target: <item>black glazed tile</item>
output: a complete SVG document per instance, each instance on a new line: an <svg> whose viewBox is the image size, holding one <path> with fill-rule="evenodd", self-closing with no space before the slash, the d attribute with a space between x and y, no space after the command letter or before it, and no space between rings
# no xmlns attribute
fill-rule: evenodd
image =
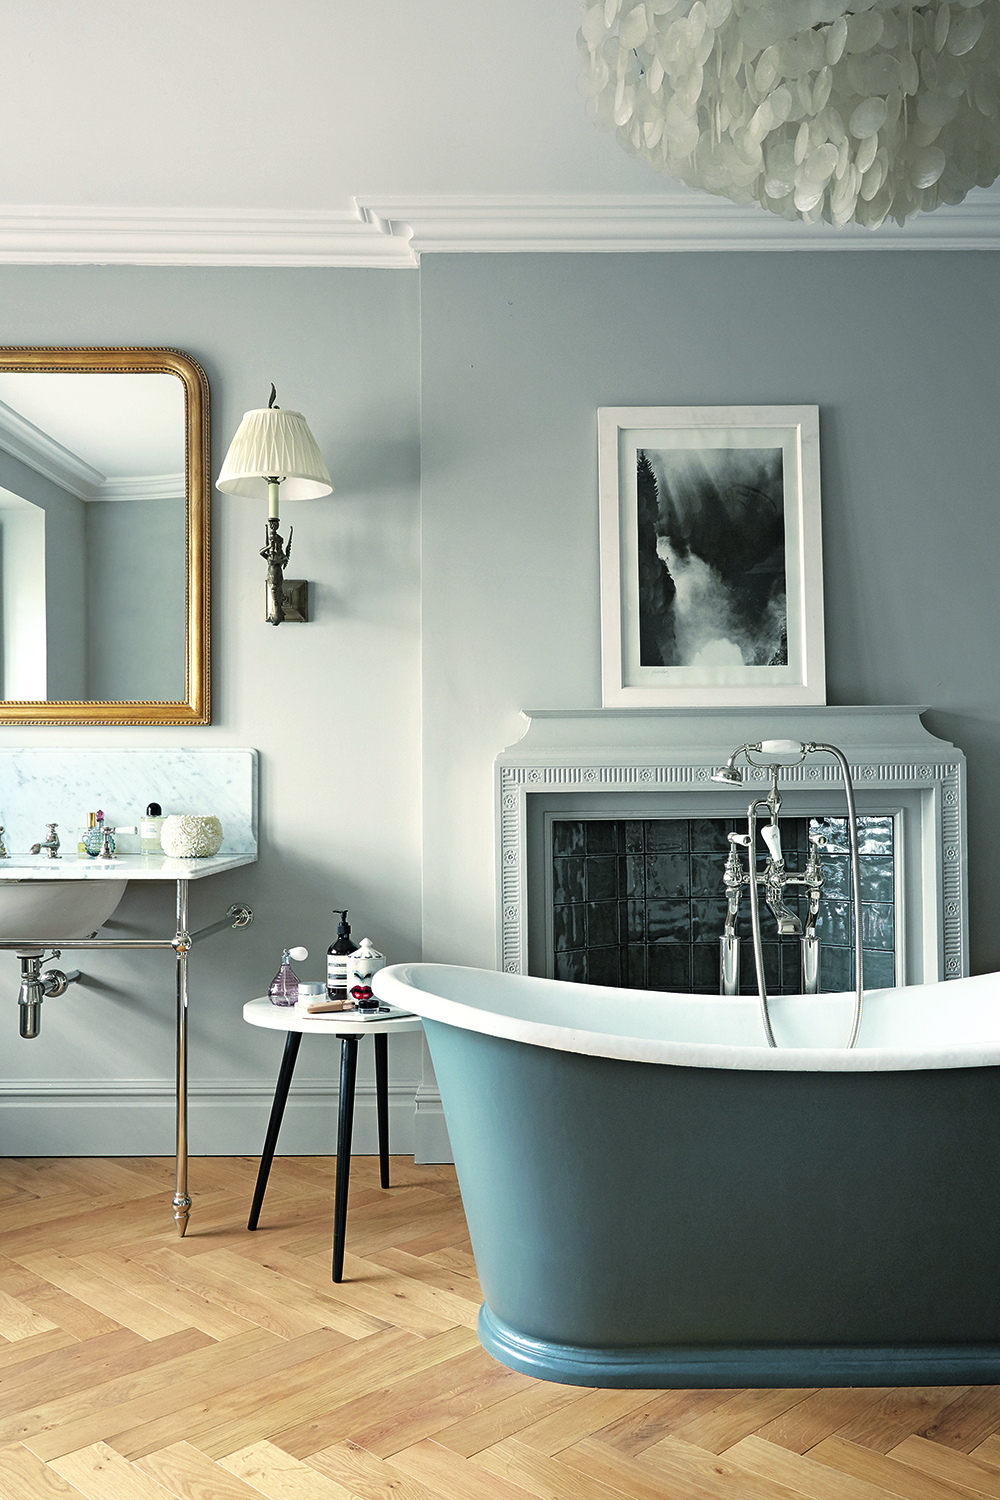
<svg viewBox="0 0 1000 1500"><path fill-rule="evenodd" d="M553 930L554 948L556 953L586 948L586 938L585 908L579 905L563 905L553 907Z"/></svg>
<svg viewBox="0 0 1000 1500"><path fill-rule="evenodd" d="M554 820L552 826L552 848L554 856L562 856L583 854L585 847L584 823L580 821Z"/></svg>
<svg viewBox="0 0 1000 1500"><path fill-rule="evenodd" d="M627 855L626 863L625 895L642 901L645 897L645 858L641 855Z"/></svg>
<svg viewBox="0 0 1000 1500"><path fill-rule="evenodd" d="M689 848L688 820L680 819L658 819L644 822L645 840L645 848L647 852L686 852Z"/></svg>
<svg viewBox="0 0 1000 1500"><path fill-rule="evenodd" d="M624 826L625 830L625 849L628 854L642 853L644 848L644 824L640 821L626 821Z"/></svg>
<svg viewBox="0 0 1000 1500"><path fill-rule="evenodd" d="M862 901L889 902L893 900L894 871L892 857L869 855L862 855L860 859L860 877Z"/></svg>
<svg viewBox="0 0 1000 1500"><path fill-rule="evenodd" d="M893 820L891 816L883 817L858 817L860 853L868 855L893 855Z"/></svg>
<svg viewBox="0 0 1000 1500"><path fill-rule="evenodd" d="M590 820L585 824L586 836L586 854L608 854L617 852L617 823L612 820Z"/></svg>
<svg viewBox="0 0 1000 1500"><path fill-rule="evenodd" d="M892 988L895 984L895 968L894 955L890 952L881 951L875 952L864 951L863 956L863 965L864 983L866 988Z"/></svg>
<svg viewBox="0 0 1000 1500"><path fill-rule="evenodd" d="M589 857L585 859L586 875L586 892L588 901L612 899L618 896L618 859L614 856Z"/></svg>
<svg viewBox="0 0 1000 1500"><path fill-rule="evenodd" d="M688 992L691 984L691 950L689 945L659 944L647 949L648 965L647 974L648 988L653 989Z"/></svg>
<svg viewBox="0 0 1000 1500"><path fill-rule="evenodd" d="M628 988L644 989L648 987L646 977L646 948L638 943L630 943L624 951L625 963L625 982Z"/></svg>
<svg viewBox="0 0 1000 1500"><path fill-rule="evenodd" d="M690 838L692 851L700 853L721 853L725 855L728 851L728 819L698 819L690 819Z"/></svg>
<svg viewBox="0 0 1000 1500"><path fill-rule="evenodd" d="M620 986L620 972L621 950L616 947L591 947L588 951L588 963L589 983L595 985Z"/></svg>
<svg viewBox="0 0 1000 1500"><path fill-rule="evenodd" d="M560 905L572 902L582 902L585 898L584 859L579 857L559 857L553 859L553 905Z"/></svg>
<svg viewBox="0 0 1000 1500"><path fill-rule="evenodd" d="M850 947L853 942L852 908L850 900L830 900L824 899L821 905L816 929L823 945L841 946Z"/></svg>
<svg viewBox="0 0 1000 1500"><path fill-rule="evenodd" d="M586 905L587 919L587 947L592 950L599 947L617 946L619 941L618 916L619 904L613 900L604 902L591 902Z"/></svg>
<svg viewBox="0 0 1000 1500"><path fill-rule="evenodd" d="M691 853L691 896L696 897L717 897L725 892L723 877L725 865L725 856L720 852L714 853Z"/></svg>
<svg viewBox="0 0 1000 1500"><path fill-rule="evenodd" d="M796 994L801 992L801 944L799 939L786 939L780 943L780 956L781 992L787 994Z"/></svg>
<svg viewBox="0 0 1000 1500"><path fill-rule="evenodd" d="M889 903L873 903L862 901L862 940L864 948L892 952L894 948L894 906Z"/></svg>
<svg viewBox="0 0 1000 1500"><path fill-rule="evenodd" d="M727 908L726 900L697 899L691 901L691 922L692 940L696 943L716 942L723 933Z"/></svg>
<svg viewBox="0 0 1000 1500"><path fill-rule="evenodd" d="M844 947L835 947L823 945L820 951L820 988L823 993L838 992L852 989L854 984L853 963L853 949Z"/></svg>
<svg viewBox="0 0 1000 1500"><path fill-rule="evenodd" d="M692 948L692 988L696 993L720 993L720 948L718 944L694 944Z"/></svg>
<svg viewBox="0 0 1000 1500"><path fill-rule="evenodd" d="M557 950L554 957L554 977L559 980L577 983L588 983L587 954L585 950L566 952Z"/></svg>
<svg viewBox="0 0 1000 1500"><path fill-rule="evenodd" d="M644 944L646 940L645 903L637 901L630 901L626 904L626 925L624 929L629 944Z"/></svg>
<svg viewBox="0 0 1000 1500"><path fill-rule="evenodd" d="M690 859L686 853L647 853L645 862L646 894L647 900L654 897L665 898L687 898L690 893Z"/></svg>
<svg viewBox="0 0 1000 1500"><path fill-rule="evenodd" d="M678 943L688 943L691 939L691 903L684 900L650 900L646 904L647 941L652 944L661 942Z"/></svg>

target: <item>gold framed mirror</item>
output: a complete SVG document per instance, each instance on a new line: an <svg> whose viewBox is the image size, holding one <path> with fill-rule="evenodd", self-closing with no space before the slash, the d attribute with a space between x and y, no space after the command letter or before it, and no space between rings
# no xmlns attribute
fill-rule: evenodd
<svg viewBox="0 0 1000 1500"><path fill-rule="evenodd" d="M205 372L191 356L169 348L0 347L0 724L205 725L210 722L210 573L209 392Z"/></svg>

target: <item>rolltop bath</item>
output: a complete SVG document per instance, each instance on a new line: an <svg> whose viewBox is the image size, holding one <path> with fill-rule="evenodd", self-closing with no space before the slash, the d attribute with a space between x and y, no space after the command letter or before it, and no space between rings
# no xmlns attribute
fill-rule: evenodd
<svg viewBox="0 0 1000 1500"><path fill-rule="evenodd" d="M800 776L806 758L836 759L846 794L854 907L859 903L858 846L851 773L846 755L826 742L760 737L712 766L635 772L742 788L737 758L748 762L748 837L732 832L725 878L731 904L749 887L758 994L739 995L723 935L720 995L629 989L437 964L400 965L381 972L374 987L380 998L424 1017L483 1293L479 1338L497 1359L525 1373L561 1382L609 1387L920 1385L1000 1382L1000 975L901 985L862 989L861 923L854 917L855 991L767 995L761 958L759 885L786 933L802 940L803 989L817 979L812 924L824 879L818 847L799 878L783 863L777 780ZM958 793L945 781L945 793L923 792L921 828L939 830ZM940 780L937 765L895 758L895 786ZM852 754L867 784L883 779L890 758L881 746ZM619 766L586 750L573 752L584 778L621 778ZM922 861L938 882L922 910L949 913L957 904L940 886L941 861ZM796 925L782 893L798 879L809 897L809 921ZM528 766L522 774L530 787L542 779Z"/></svg>
<svg viewBox="0 0 1000 1500"><path fill-rule="evenodd" d="M444 965L413 964L384 969L374 984L381 999L422 1015L439 1084L483 1295L478 1334L500 1361L539 1378L604 1387L919 1385L1000 1381L1000 975L866 993L859 1041L849 1050L854 994L770 998L775 1047L767 1046L756 997L712 997L617 990Z"/></svg>

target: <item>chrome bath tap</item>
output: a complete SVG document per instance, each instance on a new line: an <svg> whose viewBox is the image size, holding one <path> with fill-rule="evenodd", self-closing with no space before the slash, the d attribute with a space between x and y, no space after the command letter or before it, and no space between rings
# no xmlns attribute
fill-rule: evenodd
<svg viewBox="0 0 1000 1500"><path fill-rule="evenodd" d="M48 833L47 839L31 846L30 853L36 855L40 853L42 849L47 849L49 859L61 858L58 852L60 845L60 841L56 831L58 823L47 823Z"/></svg>

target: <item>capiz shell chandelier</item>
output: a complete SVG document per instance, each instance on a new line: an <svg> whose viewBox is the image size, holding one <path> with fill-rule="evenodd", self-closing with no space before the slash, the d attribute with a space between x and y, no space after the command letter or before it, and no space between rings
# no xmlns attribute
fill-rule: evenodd
<svg viewBox="0 0 1000 1500"><path fill-rule="evenodd" d="M599 0L588 4L578 39L583 61L582 87L594 122L616 130L622 145L657 169L699 189L742 203L754 202L783 218L879 227L889 215L901 224L912 215L962 201L973 186L988 187L1000 173L999 0L914 3L910 0Z"/></svg>

